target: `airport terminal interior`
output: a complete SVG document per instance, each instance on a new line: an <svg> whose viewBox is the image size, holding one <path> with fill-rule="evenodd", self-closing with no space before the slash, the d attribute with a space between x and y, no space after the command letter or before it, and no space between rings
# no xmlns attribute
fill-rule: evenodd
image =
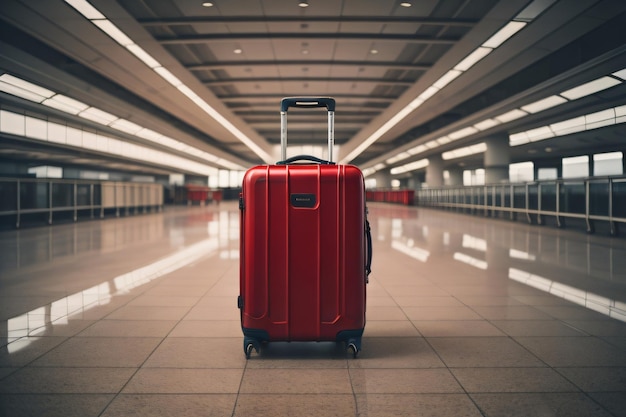
<svg viewBox="0 0 626 417"><path fill-rule="evenodd" d="M626 2L620 0L6 0L0 2L0 416L375 416L503 416L626 417ZM245 172L299 154L360 168L372 243L372 270L365 288L365 326L360 350L355 356L344 341L271 341L247 352L242 326L241 275L242 213L251 208L241 196ZM283 97L333 97L335 111L317 107L281 109ZM324 202L299 207L290 199L284 211L319 209ZM253 247L262 247L273 243L259 235ZM353 242L368 252L362 235Z"/></svg>

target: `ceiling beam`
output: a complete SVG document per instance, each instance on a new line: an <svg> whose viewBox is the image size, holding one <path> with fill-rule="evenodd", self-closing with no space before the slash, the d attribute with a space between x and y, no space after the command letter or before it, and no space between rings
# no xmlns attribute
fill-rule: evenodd
<svg viewBox="0 0 626 417"><path fill-rule="evenodd" d="M297 82L301 83L316 82L341 83L348 83L352 84L357 83L371 83L381 85L406 86L410 86L414 84L415 80L401 81L403 80L391 80L376 78L344 78L322 77L312 77L308 78L300 77L295 77L291 78L287 77L279 78L281 77L263 77L261 78L237 78L218 80L205 80L201 82L208 86L216 86L236 84L251 83L280 82Z"/></svg>
<svg viewBox="0 0 626 417"><path fill-rule="evenodd" d="M478 23L479 19L448 19L421 17L395 16L310 16L295 18L292 16L233 16L228 17L222 16L206 16L202 17L183 17L167 19L138 19L137 21L144 26L148 27L153 26L175 26L199 24L214 23L226 24L233 23L289 23L298 22L303 23L316 22L339 23L410 23L428 25L440 25L462 27L471 27Z"/></svg>
<svg viewBox="0 0 626 417"><path fill-rule="evenodd" d="M427 36L417 36L413 34L388 34L366 33L266 33L259 33L206 34L166 37L163 36L154 38L160 43L164 45L197 44L201 44L209 42L226 42L256 40L295 39L317 39L340 40L359 40L382 41L423 44L429 44L452 45L459 41L461 37L444 37L438 38Z"/></svg>
<svg viewBox="0 0 626 417"><path fill-rule="evenodd" d="M401 70L426 70L430 69L432 65L418 64L387 61L352 61L330 60L311 61L309 60L287 60L275 61L277 60L259 61L250 60L246 61L224 61L209 63L190 65L185 66L187 69L193 71L213 70L226 69L236 67L247 67L274 66L278 65L285 66L305 66L310 67L321 66L325 67L332 66L380 67Z"/></svg>

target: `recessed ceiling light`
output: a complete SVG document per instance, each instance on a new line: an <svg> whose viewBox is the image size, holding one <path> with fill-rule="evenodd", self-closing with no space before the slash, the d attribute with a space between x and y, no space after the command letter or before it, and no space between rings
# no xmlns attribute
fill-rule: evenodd
<svg viewBox="0 0 626 417"><path fill-rule="evenodd" d="M309 0L301 0L300 2L299 0L298 6L302 8L305 8L309 6L308 1Z"/></svg>
<svg viewBox="0 0 626 417"><path fill-rule="evenodd" d="M204 7L213 7L214 4L211 2L203 2L202 5Z"/></svg>
<svg viewBox="0 0 626 417"><path fill-rule="evenodd" d="M372 55L378 54L378 50L376 49L371 49L370 52L370 54L374 54Z"/></svg>
<svg viewBox="0 0 626 417"><path fill-rule="evenodd" d="M412 6L411 2L405 1L400 3L401 6L407 8Z"/></svg>
<svg viewBox="0 0 626 417"><path fill-rule="evenodd" d="M243 52L242 49L238 48L237 48L233 50L233 53L237 54L241 54Z"/></svg>

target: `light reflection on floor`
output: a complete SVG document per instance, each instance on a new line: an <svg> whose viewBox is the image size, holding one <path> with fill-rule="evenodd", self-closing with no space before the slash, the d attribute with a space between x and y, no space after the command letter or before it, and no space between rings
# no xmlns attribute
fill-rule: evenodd
<svg viewBox="0 0 626 417"><path fill-rule="evenodd" d="M351 360L335 343L271 343L248 360L244 358L237 300L239 281L239 212L236 202L204 207L171 207L160 213L0 233L0 415L114 416L119 415L205 415L289 415L292 410L315 410L315 416L382 416L433 415L538 415L597 416L624 415L626 397L626 239L586 235L580 232L434 210L375 203L368 204L374 240L373 270L368 287L367 321L360 358Z"/></svg>

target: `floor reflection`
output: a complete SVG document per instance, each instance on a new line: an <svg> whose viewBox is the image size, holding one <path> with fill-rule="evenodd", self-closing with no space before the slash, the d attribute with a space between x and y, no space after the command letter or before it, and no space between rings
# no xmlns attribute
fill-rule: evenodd
<svg viewBox="0 0 626 417"><path fill-rule="evenodd" d="M24 348L39 336L49 332L56 326L66 325L75 317L81 317L90 309L109 304L114 297L125 294L152 281L204 258L217 255L222 259L238 259L239 220L238 211L200 212L179 216L175 207L171 213L139 217L130 220L125 219L52 227L46 230L38 229L5 233L1 236L4 248L12 247L13 251L8 250L0 252L5 278L9 271L19 272L22 267L33 266L44 267L59 257L77 258L86 257L90 251L102 253L140 247L147 242L164 240L172 249L171 254L114 277L102 277L104 281L90 287L8 319L0 327L0 335L6 339L1 345L7 345L8 353L14 353ZM17 236L18 240L11 245L10 236ZM130 252L131 256L140 254ZM25 235L25 239L18 238Z"/></svg>
<svg viewBox="0 0 626 417"><path fill-rule="evenodd" d="M579 232L513 222L460 215L411 207L391 207L381 204L372 203L368 206L376 228L374 234L380 242L388 242L391 248L426 264L434 257L449 257L451 261L463 263L474 269L499 274L503 280L510 279L542 290L622 321L626 320L626 240L619 238L583 235Z"/></svg>

